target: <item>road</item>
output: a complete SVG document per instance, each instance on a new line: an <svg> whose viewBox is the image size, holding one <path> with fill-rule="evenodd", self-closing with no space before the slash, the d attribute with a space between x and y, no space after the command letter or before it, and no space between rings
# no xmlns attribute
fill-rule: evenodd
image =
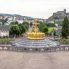
<svg viewBox="0 0 69 69"><path fill-rule="evenodd" d="M38 52L33 53L21 52L23 53L19 52L21 53L17 52L12 52L4 51L0 51L0 69L69 69L69 52L59 52L45 53L36 53Z"/></svg>

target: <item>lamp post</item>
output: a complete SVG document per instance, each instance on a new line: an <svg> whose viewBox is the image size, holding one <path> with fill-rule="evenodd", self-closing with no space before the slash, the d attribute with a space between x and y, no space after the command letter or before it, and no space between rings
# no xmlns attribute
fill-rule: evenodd
<svg viewBox="0 0 69 69"><path fill-rule="evenodd" d="M60 28L59 30L59 24L58 26L58 37L60 40L60 30L59 32ZM58 23L59 21L59 15L58 17Z"/></svg>
<svg viewBox="0 0 69 69"><path fill-rule="evenodd" d="M55 16L54 18L54 22L53 33L54 41L55 39Z"/></svg>

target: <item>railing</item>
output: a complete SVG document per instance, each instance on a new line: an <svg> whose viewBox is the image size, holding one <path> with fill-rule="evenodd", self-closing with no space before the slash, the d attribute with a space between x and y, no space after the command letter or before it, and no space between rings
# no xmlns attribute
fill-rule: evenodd
<svg viewBox="0 0 69 69"><path fill-rule="evenodd" d="M63 46L51 47L42 47L44 48L40 47L39 48L33 47L35 48L31 47L19 47L8 45L4 45L0 46L0 51L10 51L23 52L52 52L65 51L69 51L69 46Z"/></svg>

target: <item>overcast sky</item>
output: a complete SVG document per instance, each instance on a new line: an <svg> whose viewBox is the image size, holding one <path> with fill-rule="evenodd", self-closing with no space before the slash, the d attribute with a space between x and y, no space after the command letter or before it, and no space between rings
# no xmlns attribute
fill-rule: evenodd
<svg viewBox="0 0 69 69"><path fill-rule="evenodd" d="M15 14L19 14L29 16L43 18L47 18L49 17L54 13L52 12L61 11L66 8L68 13L69 9L69 0L0 0L0 13L6 13Z"/></svg>

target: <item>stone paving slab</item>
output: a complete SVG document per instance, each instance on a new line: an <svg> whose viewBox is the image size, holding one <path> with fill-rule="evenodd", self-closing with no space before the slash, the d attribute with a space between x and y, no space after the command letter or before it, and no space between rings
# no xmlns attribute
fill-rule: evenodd
<svg viewBox="0 0 69 69"><path fill-rule="evenodd" d="M22 52L12 52L4 51L0 51L0 69L69 69L69 52L59 52L45 53L33 53L31 52L32 53L24 52L20 53Z"/></svg>

